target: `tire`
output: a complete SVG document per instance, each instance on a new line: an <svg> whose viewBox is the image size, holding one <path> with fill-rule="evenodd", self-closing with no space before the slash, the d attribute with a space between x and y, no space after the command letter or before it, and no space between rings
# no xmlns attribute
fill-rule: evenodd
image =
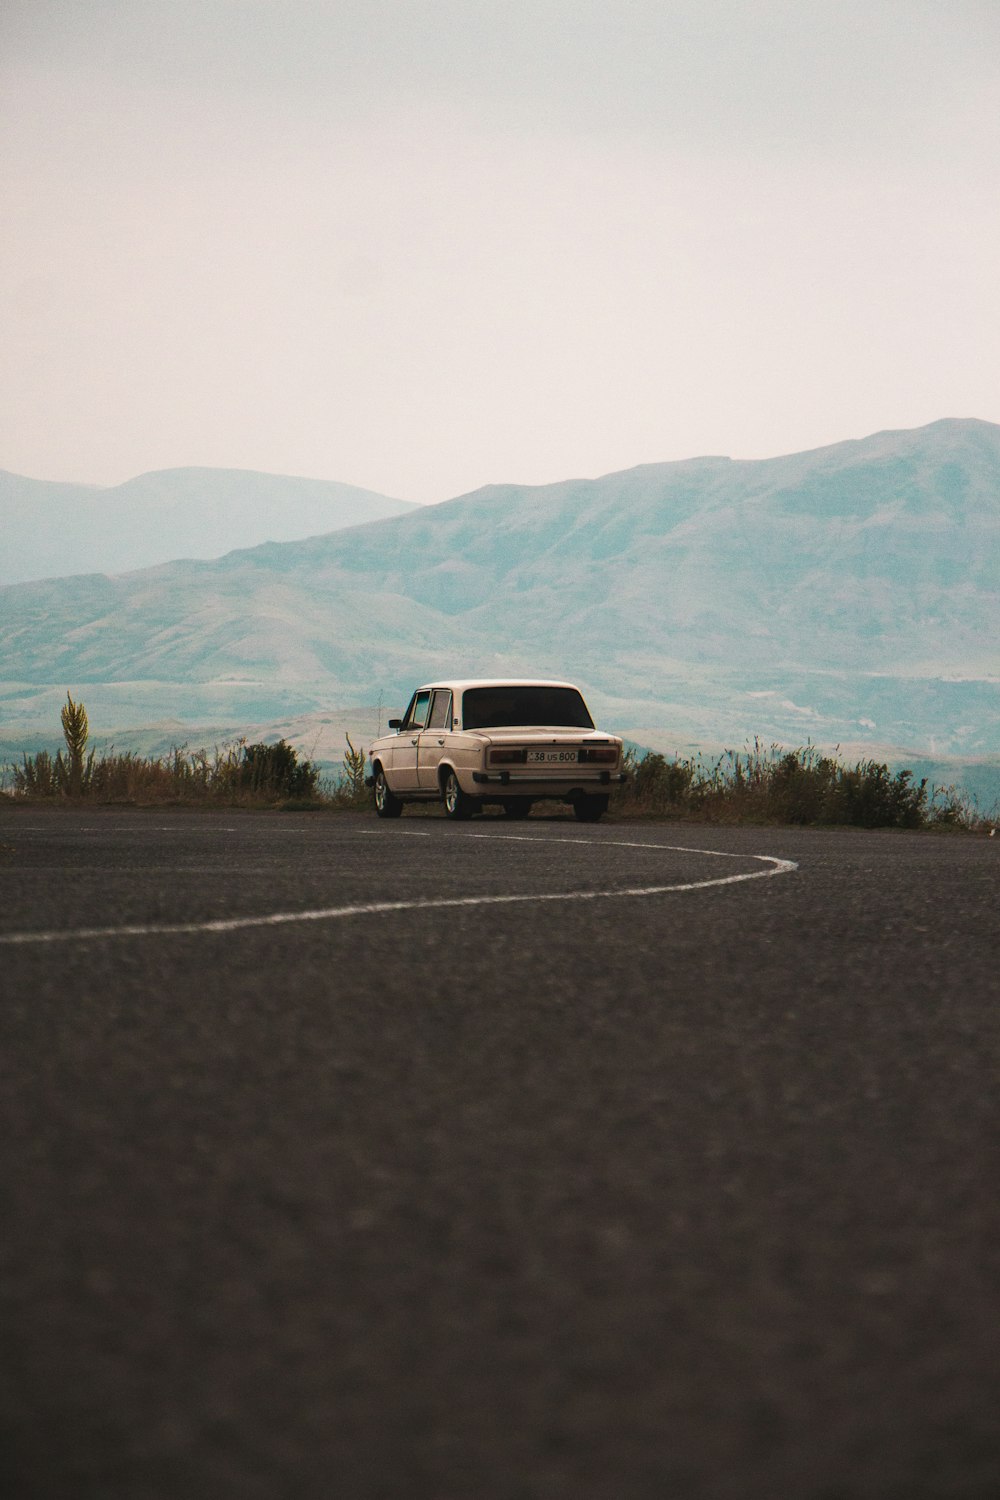
<svg viewBox="0 0 1000 1500"><path fill-rule="evenodd" d="M373 798L376 815L382 818L398 818L403 810L403 804L392 792L385 777L384 772L380 766L376 769L373 790Z"/></svg>
<svg viewBox="0 0 1000 1500"><path fill-rule="evenodd" d="M442 794L446 816L453 820L468 820L476 810L476 801L463 792L454 771L449 770L443 783Z"/></svg>
<svg viewBox="0 0 1000 1500"><path fill-rule="evenodd" d="M530 798L511 798L503 802L503 811L505 816L512 819L524 819L530 815L532 804Z"/></svg>
<svg viewBox="0 0 1000 1500"><path fill-rule="evenodd" d="M609 801L609 794L583 794L576 798L573 804L574 814L578 821L589 823L597 823L608 809Z"/></svg>

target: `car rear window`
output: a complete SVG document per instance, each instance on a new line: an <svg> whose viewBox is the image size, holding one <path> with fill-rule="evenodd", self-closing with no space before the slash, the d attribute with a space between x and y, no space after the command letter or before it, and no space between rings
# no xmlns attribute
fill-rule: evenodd
<svg viewBox="0 0 1000 1500"><path fill-rule="evenodd" d="M462 720L464 729L488 728L510 726L553 726L592 729L594 725L581 694L575 688L535 686L498 686L466 689L463 695Z"/></svg>

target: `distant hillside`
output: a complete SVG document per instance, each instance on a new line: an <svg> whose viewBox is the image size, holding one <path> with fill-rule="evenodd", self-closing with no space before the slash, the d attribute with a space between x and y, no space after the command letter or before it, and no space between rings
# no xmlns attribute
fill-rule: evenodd
<svg viewBox="0 0 1000 1500"><path fill-rule="evenodd" d="M268 541L288 541L386 518L418 507L345 484L247 471L187 467L145 474L112 488L44 482L0 471L0 519L4 544L0 550L0 584L91 572L120 573L180 558L205 559Z"/></svg>
<svg viewBox="0 0 1000 1500"><path fill-rule="evenodd" d="M446 672L563 674L583 683L608 724L670 734L679 745L737 743L754 732L787 743L847 744L876 754L895 746L935 757L996 755L1000 746L1000 426L976 421L944 421L772 460L693 459L543 487L496 487L357 530L238 552L212 562L174 563L125 578L79 577L0 590L0 676L8 682L0 707L10 723L51 709L68 686L126 726L176 717L192 722L264 722L375 699L400 703L415 681Z"/></svg>

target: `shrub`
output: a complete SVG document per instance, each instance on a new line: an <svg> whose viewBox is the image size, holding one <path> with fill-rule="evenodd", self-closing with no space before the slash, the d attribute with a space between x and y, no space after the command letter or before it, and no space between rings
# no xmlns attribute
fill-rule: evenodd
<svg viewBox="0 0 1000 1500"><path fill-rule="evenodd" d="M633 793L637 800L644 803L659 811L682 805L689 796L694 782L696 769L691 761L667 761L663 754L651 753L638 761L634 760L631 768Z"/></svg>
<svg viewBox="0 0 1000 1500"><path fill-rule="evenodd" d="M835 816L827 820L863 827L919 827L924 826L927 795L925 780L914 786L912 771L902 770L893 776L886 765L873 762L861 762L852 770L841 769L834 797Z"/></svg>
<svg viewBox="0 0 1000 1500"><path fill-rule="evenodd" d="M45 751L41 751L34 757L24 754L21 767L13 766L12 771L15 791L21 794L39 797L50 797L58 795L60 788L60 778L56 761Z"/></svg>
<svg viewBox="0 0 1000 1500"><path fill-rule="evenodd" d="M282 739L274 744L256 744L243 747L243 758L239 770L239 783L242 788L256 795L302 799L312 798L316 793L318 771L309 760L299 762L296 749Z"/></svg>

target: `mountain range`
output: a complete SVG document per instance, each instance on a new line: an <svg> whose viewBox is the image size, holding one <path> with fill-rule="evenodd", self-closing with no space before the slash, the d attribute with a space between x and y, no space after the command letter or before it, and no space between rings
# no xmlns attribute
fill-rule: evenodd
<svg viewBox="0 0 1000 1500"><path fill-rule="evenodd" d="M708 456L545 486L495 485L444 503L304 540L270 542L204 561L171 562L137 572L66 577L0 589L0 736L55 722L67 687L85 699L93 721L122 729L171 720L182 726L272 724L309 726L329 710L382 701L399 707L414 684L440 674L566 676L581 683L605 724L660 749L740 745L752 735L789 744L839 745L851 755L987 758L1000 756L1000 426L976 420L944 420L920 429L888 432L788 457L748 461Z"/></svg>
<svg viewBox="0 0 1000 1500"><path fill-rule="evenodd" d="M334 482L240 470L184 468L145 473L112 488L49 482L0 471L0 515L3 521L3 546L0 552L0 585L92 571L120 573L180 558L209 559L234 549L268 541L287 541L397 515L419 507L357 487Z"/></svg>

